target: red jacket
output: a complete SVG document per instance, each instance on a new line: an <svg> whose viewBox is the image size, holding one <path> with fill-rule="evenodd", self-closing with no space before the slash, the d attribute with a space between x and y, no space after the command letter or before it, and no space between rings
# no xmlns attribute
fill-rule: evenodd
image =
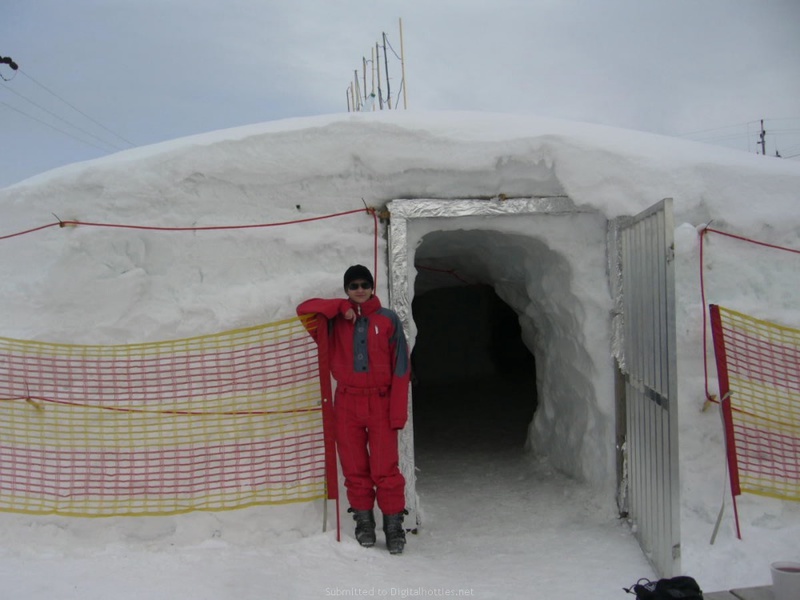
<svg viewBox="0 0 800 600"><path fill-rule="evenodd" d="M410 375L408 349L401 322L393 311L382 307L378 298L374 296L360 305L347 299L310 299L297 306L297 315L319 313L329 319L329 356L331 373L340 386L356 388L386 388L390 405L390 427L401 430L406 424L408 412L408 390ZM351 308L356 312L357 318L355 323L344 318L344 314Z"/></svg>

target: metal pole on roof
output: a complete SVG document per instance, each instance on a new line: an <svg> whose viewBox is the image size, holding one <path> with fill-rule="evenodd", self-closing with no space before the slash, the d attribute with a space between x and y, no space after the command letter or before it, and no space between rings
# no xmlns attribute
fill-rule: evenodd
<svg viewBox="0 0 800 600"><path fill-rule="evenodd" d="M386 49L386 35L383 31L383 41L384 59L386 75L387 89L387 106L390 111L392 107L391 102L391 97L389 76L388 67L388 59Z"/></svg>
<svg viewBox="0 0 800 600"><path fill-rule="evenodd" d="M362 67L363 89L363 93L364 105L366 106L368 96L367 91L367 81L366 77L367 73L367 65L366 58L362 56Z"/></svg>
<svg viewBox="0 0 800 600"><path fill-rule="evenodd" d="M380 110L383 110L383 101L381 89L380 59L379 45L376 41L375 48L376 57L377 77L378 87L377 89L379 105Z"/></svg>
<svg viewBox="0 0 800 600"><path fill-rule="evenodd" d="M400 49L401 73L401 83L403 90L403 99L404 109L407 109L407 86L405 72L404 50L403 35L403 31L402 18L400 18L399 21Z"/></svg>
<svg viewBox="0 0 800 600"><path fill-rule="evenodd" d="M357 69L354 72L354 85L353 90L354 90L353 94L354 98L354 110L359 111L361 107L361 93L359 87L358 74Z"/></svg>
<svg viewBox="0 0 800 600"><path fill-rule="evenodd" d="M371 50L371 70L372 80L371 91L371 95L373 99L372 106L372 111L376 111L375 94L375 79L376 73L375 54L375 50L373 47Z"/></svg>

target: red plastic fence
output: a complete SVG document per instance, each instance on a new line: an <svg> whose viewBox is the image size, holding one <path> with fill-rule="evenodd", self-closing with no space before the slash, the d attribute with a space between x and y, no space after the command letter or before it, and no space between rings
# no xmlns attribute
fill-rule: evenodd
<svg viewBox="0 0 800 600"><path fill-rule="evenodd" d="M710 305L710 311L725 431L731 490L734 498L744 492L800 502L800 330L757 319L716 305Z"/></svg>
<svg viewBox="0 0 800 600"><path fill-rule="evenodd" d="M219 334L164 342L119 346L85 346L0 339L0 511L90 516L175 514L195 510L225 510L252 505L304 501L338 494L335 471L329 475L333 484L326 489L326 443L324 439L320 381L327 368L306 328L298 318Z"/></svg>

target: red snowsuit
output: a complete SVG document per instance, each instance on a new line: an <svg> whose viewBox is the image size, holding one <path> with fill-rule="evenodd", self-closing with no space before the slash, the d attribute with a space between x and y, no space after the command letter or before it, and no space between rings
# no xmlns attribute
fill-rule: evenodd
<svg viewBox="0 0 800 600"><path fill-rule="evenodd" d="M401 513L405 506L405 481L399 469L397 432L405 426L407 420L410 371L407 345L400 320L394 312L382 307L377 297L373 296L361 305L348 299L310 299L297 306L298 315L320 313L329 319L329 355L331 372L337 383L334 401L335 436L350 506L356 510L371 510L376 500L383 514ZM354 324L343 316L349 309L353 309L357 317Z"/></svg>

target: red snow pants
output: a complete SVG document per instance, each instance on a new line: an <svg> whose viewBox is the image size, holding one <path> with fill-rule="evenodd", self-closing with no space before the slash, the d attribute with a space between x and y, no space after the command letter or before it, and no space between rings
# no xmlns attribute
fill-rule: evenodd
<svg viewBox="0 0 800 600"><path fill-rule="evenodd" d="M336 389L334 407L335 437L350 506L356 510L372 510L376 499L382 514L394 514L402 512L405 507L405 480L399 469L398 442L398 432L389 426L389 397L387 388L356 388L339 385Z"/></svg>

